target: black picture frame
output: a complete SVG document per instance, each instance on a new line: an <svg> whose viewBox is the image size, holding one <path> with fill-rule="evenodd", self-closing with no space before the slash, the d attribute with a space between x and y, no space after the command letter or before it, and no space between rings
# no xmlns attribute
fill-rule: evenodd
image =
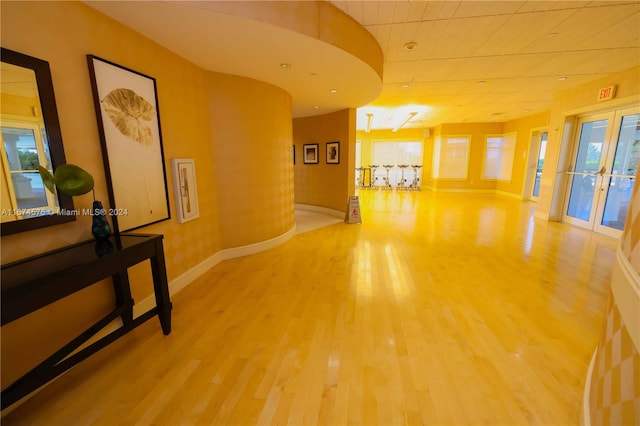
<svg viewBox="0 0 640 426"><path fill-rule="evenodd" d="M303 164L319 164L319 144L303 144Z"/></svg>
<svg viewBox="0 0 640 426"><path fill-rule="evenodd" d="M118 213L112 216L114 233L124 232L169 219L170 211L157 93L156 79L149 76L93 55L87 56L94 102L99 131L111 210Z"/></svg>
<svg viewBox="0 0 640 426"><path fill-rule="evenodd" d="M326 143L326 164L340 164L340 143L336 141L337 142L330 142Z"/></svg>

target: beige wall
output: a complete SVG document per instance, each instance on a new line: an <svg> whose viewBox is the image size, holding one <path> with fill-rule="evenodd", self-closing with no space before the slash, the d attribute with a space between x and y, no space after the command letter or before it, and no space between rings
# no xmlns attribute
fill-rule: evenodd
<svg viewBox="0 0 640 426"><path fill-rule="evenodd" d="M542 174L539 197L536 210L536 215L542 218L548 218L552 220L560 220L562 205L562 198L565 182L565 172L568 165L575 129L574 123L576 115L610 110L627 105L640 104L640 66L623 72L612 74L600 80L569 90L557 93L554 97L553 105L549 117L549 131L544 169ZM616 95L615 99L603 102L596 102L598 89L616 84Z"/></svg>
<svg viewBox="0 0 640 426"><path fill-rule="evenodd" d="M523 195L523 198L529 198L529 194L523 194L524 186L528 171L527 164L527 160L529 155L537 156L537 152L530 153L531 135L532 129L537 129L546 128L548 124L549 113L545 112L520 119L506 122L503 130L504 134L517 133L514 161L512 172L512 177L509 182L503 181L497 181L496 188L497 190L519 195Z"/></svg>
<svg viewBox="0 0 640 426"><path fill-rule="evenodd" d="M211 73L209 77L209 95L211 108L212 138L215 156L214 166L216 188L219 204L219 223L224 225L220 229L222 247L229 248L242 246L278 237L294 227L293 166L291 159L292 126L291 111L291 98L288 93L274 86L254 80L234 76Z"/></svg>
<svg viewBox="0 0 640 426"><path fill-rule="evenodd" d="M372 144L374 140L385 140L392 141L415 140L424 142L423 162L421 186L434 190L497 190L521 197L526 177L526 161L529 150L531 130L535 128L546 126L548 121L548 113L543 113L504 123L472 123L444 124L433 129L429 129L428 137L425 137L425 129L401 129L395 132L389 130L372 131L368 133L363 131L357 131L357 140L361 140L361 164L365 167L371 164ZM471 140L468 174L467 179L435 179L431 177L434 138L438 136L469 136ZM492 135L509 134L516 133L516 153L514 159L512 178L510 181L501 181L482 179L483 162L486 137ZM384 174L379 171L379 175Z"/></svg>
<svg viewBox="0 0 640 426"><path fill-rule="evenodd" d="M348 197L354 193L354 178L353 173L355 161L354 157L355 133L355 110L349 109L334 113L312 117L293 119L293 139L296 151L295 172L295 203L323 207L339 211L345 211ZM319 164L304 164L302 156L303 144L319 144ZM326 164L326 142L340 142L340 164Z"/></svg>
<svg viewBox="0 0 640 426"><path fill-rule="evenodd" d="M49 62L53 81L67 161L80 165L92 173L96 181L96 197L107 205L108 198L86 55L92 54L150 76L156 79L172 219L142 228L140 232L163 234L168 277L171 281L225 248L254 243L279 235L293 227L293 172L290 164L291 128L291 101L288 94L270 85L238 77L207 72L142 36L79 2L3 2L1 28L2 46ZM113 304L113 291L108 280L2 327L2 383L11 382L110 310ZM1 237L2 264L90 238L90 217L80 217L77 222ZM200 218L183 224L177 224L170 162L171 158L195 158ZM147 263L130 270L133 298L138 302L153 293ZM89 208L92 203L89 194L74 198L77 208Z"/></svg>

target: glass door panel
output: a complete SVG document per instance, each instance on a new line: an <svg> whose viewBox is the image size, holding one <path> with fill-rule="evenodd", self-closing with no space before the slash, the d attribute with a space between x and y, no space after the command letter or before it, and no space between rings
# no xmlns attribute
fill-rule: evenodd
<svg viewBox="0 0 640 426"><path fill-rule="evenodd" d="M621 231L624 227L640 158L640 113L636 107L631 109L619 111L616 115L615 123L617 124L612 140L615 141L615 145L611 147L607 161L607 170L611 172L603 174L601 189L603 201L598 213L599 220L594 230L614 236L619 236L617 231Z"/></svg>
<svg viewBox="0 0 640 426"><path fill-rule="evenodd" d="M538 199L539 194L541 177L544 164L544 160L546 151L547 136L547 132L543 132L541 135L541 138L539 146L536 166L535 177L532 193L532 198Z"/></svg>
<svg viewBox="0 0 640 426"><path fill-rule="evenodd" d="M624 227L640 158L640 105L607 113L580 118L578 122L579 133L575 153L573 170L569 171L570 182L564 219L567 222L618 238Z"/></svg>
<svg viewBox="0 0 640 426"><path fill-rule="evenodd" d="M598 184L598 172L602 170L603 152L608 128L609 118L587 117L579 121L580 132L573 169L569 174L571 178L567 209L565 213L570 222L582 226L593 227L591 215L596 201L595 189ZM577 219L577 222L570 219Z"/></svg>

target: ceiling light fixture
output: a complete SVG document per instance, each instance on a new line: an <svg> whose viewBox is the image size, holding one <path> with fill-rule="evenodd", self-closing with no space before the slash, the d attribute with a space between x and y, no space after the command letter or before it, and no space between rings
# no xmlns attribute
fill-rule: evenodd
<svg viewBox="0 0 640 426"><path fill-rule="evenodd" d="M319 109L319 106L318 105L314 105L313 108L315 109Z"/></svg>
<svg viewBox="0 0 640 426"><path fill-rule="evenodd" d="M406 124L417 115L417 112L410 112L408 116L397 126L392 130L392 132L396 132Z"/></svg>
<svg viewBox="0 0 640 426"><path fill-rule="evenodd" d="M410 51L415 49L417 47L417 43L415 42L407 42L409 43L405 43L404 46L405 49Z"/></svg>
<svg viewBox="0 0 640 426"><path fill-rule="evenodd" d="M402 84L401 87L404 88L408 88L410 87L409 83L404 83L406 84Z"/></svg>
<svg viewBox="0 0 640 426"><path fill-rule="evenodd" d="M563 81L567 79L567 77L563 76L562 76L558 78L559 81Z"/></svg>
<svg viewBox="0 0 640 426"><path fill-rule="evenodd" d="M281 63L280 65L281 67L286 69L287 68L291 68L291 64L287 63Z"/></svg>
<svg viewBox="0 0 640 426"><path fill-rule="evenodd" d="M333 93L337 93L337 89L330 89L330 92Z"/></svg>
<svg viewBox="0 0 640 426"><path fill-rule="evenodd" d="M371 127L372 121L373 113L367 113L367 122L365 130L366 133L368 133L371 131Z"/></svg>
<svg viewBox="0 0 640 426"><path fill-rule="evenodd" d="M483 85L487 82L483 80L479 80L477 83L480 85Z"/></svg>

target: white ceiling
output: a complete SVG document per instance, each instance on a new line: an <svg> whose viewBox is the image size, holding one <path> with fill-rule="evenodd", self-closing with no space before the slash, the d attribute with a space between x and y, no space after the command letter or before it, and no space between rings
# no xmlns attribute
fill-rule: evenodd
<svg viewBox="0 0 640 426"><path fill-rule="evenodd" d="M358 107L358 129L366 124L366 113L373 113L373 128L393 128L411 112L419 113L404 127L432 127L441 123L506 121L549 110L556 91L575 87L615 72L640 66L640 1L496 1L472 0L420 1L416 0L352 1L329 1L360 23L376 38L384 54L384 74L382 83L370 67L340 49L299 33L247 18L220 13L207 6L218 2L131 1L127 2L89 1L85 3L130 27L205 69L244 76L268 82L287 90L292 96L294 118L325 113L348 107ZM412 51L403 48L408 41L418 43ZM293 64L288 70L280 67L282 62ZM337 93L328 93L331 88L339 89Z"/></svg>
<svg viewBox="0 0 640 426"><path fill-rule="evenodd" d="M249 2L193 1L95 1L89 0L84 3L140 33L204 69L217 72L242 76L270 83L287 91L292 95L293 117L301 117L327 113L368 103L380 93L382 83L378 74L361 60L332 45L301 33L241 15L255 11ZM283 63L291 64L291 68L281 68ZM242 9L243 3L247 5L246 11Z"/></svg>
<svg viewBox="0 0 640 426"><path fill-rule="evenodd" d="M373 127L391 128L411 110L421 113L404 127L429 127L442 123L505 121L550 110L554 92L596 80L612 73L640 66L640 1L426 1L389 0L385 1L330 1L351 16L373 34L382 48L385 60L382 94L368 106L359 110L360 128L365 121L364 113L373 112ZM389 106L405 106L400 118ZM412 51L403 47L408 42L418 43Z"/></svg>

